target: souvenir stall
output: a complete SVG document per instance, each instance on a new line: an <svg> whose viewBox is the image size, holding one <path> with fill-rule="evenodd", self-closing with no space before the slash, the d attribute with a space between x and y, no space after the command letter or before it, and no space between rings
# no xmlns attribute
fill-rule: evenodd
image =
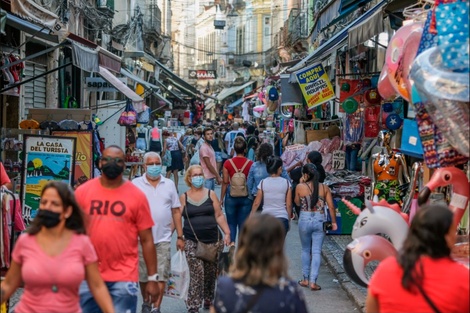
<svg viewBox="0 0 470 313"><path fill-rule="evenodd" d="M348 246L344 259L345 270L356 283L366 286L368 282L363 268L372 260L379 261L395 253L402 245L408 226L419 206L429 203L441 202L454 212L454 221L459 225L458 230L462 236L452 250L452 257L469 267L468 233L469 229L468 212L468 201L470 196L469 171L470 142L469 85L469 2L456 0L420 1L402 11L405 18L402 25L390 39L385 56L385 61L377 82L377 90L380 96L380 114L376 121L379 125L378 136L362 142L358 155L367 163L366 171L373 181L371 198L373 202L365 207L346 201L347 208L357 216L357 220L368 218L367 227L353 231L352 236L356 244ZM361 119L366 126L368 104L350 93L351 82L348 87L343 80L339 86L342 93L348 93L348 98L342 98L342 106L346 113L346 119ZM360 269L352 263L353 258L363 258L362 251L365 246L370 251L381 251L380 255L369 255ZM381 241L377 233L385 234L391 241Z"/></svg>

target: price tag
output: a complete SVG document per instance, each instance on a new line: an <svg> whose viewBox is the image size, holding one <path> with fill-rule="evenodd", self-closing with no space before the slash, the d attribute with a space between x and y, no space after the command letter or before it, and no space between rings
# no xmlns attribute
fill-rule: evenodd
<svg viewBox="0 0 470 313"><path fill-rule="evenodd" d="M344 151L340 150L334 150L332 156L333 154L332 161L332 166L334 170L341 170L345 168L345 164L346 154Z"/></svg>

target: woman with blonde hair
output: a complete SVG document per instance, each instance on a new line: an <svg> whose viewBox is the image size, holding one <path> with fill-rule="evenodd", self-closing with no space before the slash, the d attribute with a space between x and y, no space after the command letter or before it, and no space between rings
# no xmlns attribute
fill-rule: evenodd
<svg viewBox="0 0 470 313"><path fill-rule="evenodd" d="M285 231L282 222L270 215L257 213L246 221L242 229L234 262L230 270L229 276L219 278L218 281L214 305L211 309L212 313L228 312L235 313L247 312L266 313L302 313L307 312L305 301L298 285L288 277L288 262L284 252Z"/></svg>
<svg viewBox="0 0 470 313"><path fill-rule="evenodd" d="M188 297L186 303L189 313L194 312L198 312L202 304L205 309L208 309L213 302L215 285L217 274L217 260L209 261L197 257L197 252L198 242L217 247L218 253L222 252L224 244L228 246L230 243L230 231L224 215L221 209L220 203L214 191L204 188L204 179L203 170L200 165L191 165L186 172L184 180L189 188L180 198L183 220L183 232L185 243L184 248L190 272L190 279ZM223 230L224 236L221 235L219 227Z"/></svg>

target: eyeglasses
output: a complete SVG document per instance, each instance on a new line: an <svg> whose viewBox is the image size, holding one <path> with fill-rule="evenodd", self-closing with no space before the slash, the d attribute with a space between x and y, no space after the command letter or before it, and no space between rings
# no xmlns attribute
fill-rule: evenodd
<svg viewBox="0 0 470 313"><path fill-rule="evenodd" d="M157 163L156 162L152 163L147 163L144 165L148 166L152 166L157 165L157 166L161 165L161 163Z"/></svg>
<svg viewBox="0 0 470 313"><path fill-rule="evenodd" d="M197 177L203 177L203 174L201 173L199 174L195 174L191 175L192 178Z"/></svg>
<svg viewBox="0 0 470 313"><path fill-rule="evenodd" d="M124 159L120 158L104 157L103 158L102 156L101 161L105 163L113 162L117 164L123 164L125 163Z"/></svg>

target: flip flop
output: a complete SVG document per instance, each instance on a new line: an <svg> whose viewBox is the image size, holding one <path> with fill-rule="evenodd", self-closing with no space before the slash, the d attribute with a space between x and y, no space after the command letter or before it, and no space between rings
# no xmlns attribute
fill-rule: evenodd
<svg viewBox="0 0 470 313"><path fill-rule="evenodd" d="M321 287L319 285L315 284L311 285L310 286L310 290L315 291L321 290Z"/></svg>
<svg viewBox="0 0 470 313"><path fill-rule="evenodd" d="M309 288L309 283L307 282L308 283L304 283L304 280L298 280L298 284L302 287L307 288Z"/></svg>

